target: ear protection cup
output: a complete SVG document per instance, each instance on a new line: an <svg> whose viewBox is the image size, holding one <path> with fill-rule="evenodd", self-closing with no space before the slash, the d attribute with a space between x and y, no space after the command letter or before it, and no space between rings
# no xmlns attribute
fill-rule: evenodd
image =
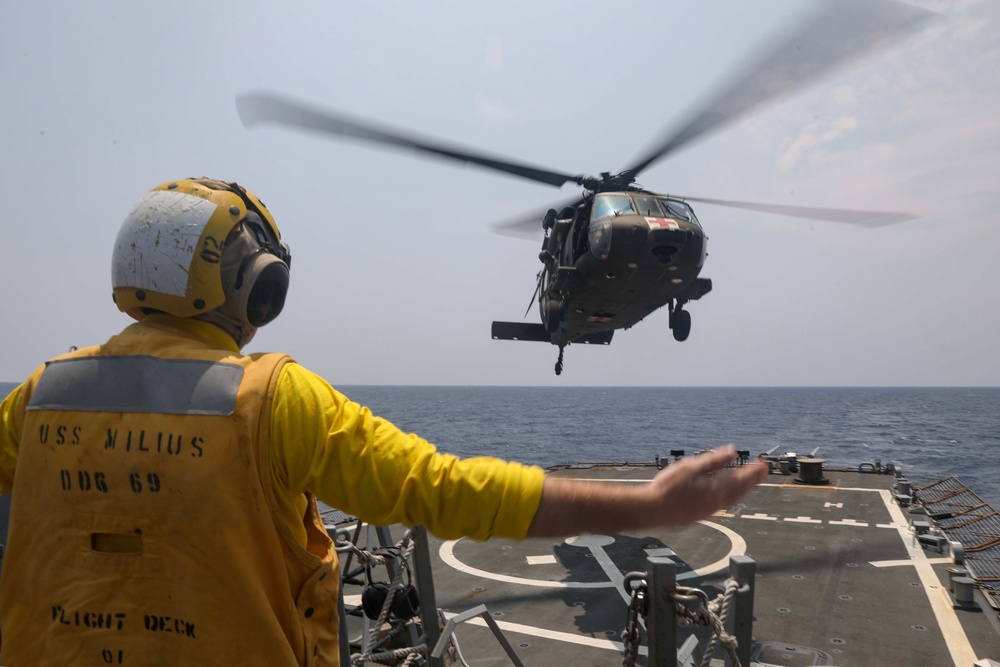
<svg viewBox="0 0 1000 667"><path fill-rule="evenodd" d="M382 582L377 582L373 583L369 582L369 584L362 593L362 606L365 616L371 620L377 620L385 603L389 589L389 584Z"/></svg>
<svg viewBox="0 0 1000 667"><path fill-rule="evenodd" d="M413 618L419 614L420 610L420 603L418 595L414 586L407 584L400 590L398 590L393 598L391 606L391 612L398 618L405 621Z"/></svg>
<svg viewBox="0 0 1000 667"><path fill-rule="evenodd" d="M280 243L256 212L248 211L245 219L235 231L233 241L245 254L237 270L233 286L235 294L226 296L236 299L247 322L253 326L260 327L274 320L283 308L288 289L291 257L287 247Z"/></svg>
<svg viewBox="0 0 1000 667"><path fill-rule="evenodd" d="M396 590L390 605L391 614L404 621L410 620L420 613L420 604L419 597L415 588L412 584L412 577L407 560L396 553L397 562L401 562L406 572L406 584ZM373 582L370 567L366 567L366 576L369 584L362 593L362 608L365 616L371 620L377 620L380 614L391 589L391 585L385 582Z"/></svg>
<svg viewBox="0 0 1000 667"><path fill-rule="evenodd" d="M246 272L241 270L241 278L246 275L252 276L252 285L246 295L245 311L247 320L253 326L260 327L274 320L280 313L284 305L289 283L289 269L279 258L262 251L246 259L248 266Z"/></svg>

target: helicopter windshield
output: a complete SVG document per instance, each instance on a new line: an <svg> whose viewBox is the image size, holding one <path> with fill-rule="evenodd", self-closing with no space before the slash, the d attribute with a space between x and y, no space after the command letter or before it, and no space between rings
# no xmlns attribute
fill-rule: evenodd
<svg viewBox="0 0 1000 667"><path fill-rule="evenodd" d="M635 210L632 205L631 199L625 195L600 194L595 197L591 215L591 220L597 220L605 217L612 216L635 214Z"/></svg>
<svg viewBox="0 0 1000 667"><path fill-rule="evenodd" d="M656 198L647 196L634 196L634 202L639 214L649 217L662 217L664 214Z"/></svg>
<svg viewBox="0 0 1000 667"><path fill-rule="evenodd" d="M674 199L660 198L660 202L670 217L691 221L696 224L700 224L690 206L683 202Z"/></svg>

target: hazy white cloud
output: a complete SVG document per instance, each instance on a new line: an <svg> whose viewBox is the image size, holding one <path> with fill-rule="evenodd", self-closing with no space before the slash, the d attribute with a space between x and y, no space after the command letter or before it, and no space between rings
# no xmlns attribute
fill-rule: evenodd
<svg viewBox="0 0 1000 667"><path fill-rule="evenodd" d="M778 160L777 164L780 170L786 171L792 168L811 151L823 145L834 141L854 131L858 126L858 119L854 116L841 116L830 123L816 122L806 127Z"/></svg>
<svg viewBox="0 0 1000 667"><path fill-rule="evenodd" d="M823 196L835 184L836 190L850 192L876 206L891 206L916 212L925 217L965 216L982 213L964 207L980 208L983 193L997 192L996 166L1000 161L1000 70L985 63L998 54L995 48L982 49L991 19L982 12L997 14L979 2L952 2L936 7L943 17L888 58L875 62L861 81L850 81L829 91L831 100L852 112L831 122L815 121L784 142L788 146L776 164L783 179L795 179L797 196Z"/></svg>
<svg viewBox="0 0 1000 667"><path fill-rule="evenodd" d="M984 103L982 96L970 96L952 100L952 107L945 106L934 96L918 96L907 101L907 106L918 107L906 117L906 128L891 137L857 133L849 142L835 142L837 131L831 127L825 131L813 124L800 135L781 158L781 166L797 184L795 189L800 196L821 196L835 184L836 191L849 192L873 206L897 206L904 210L917 209L921 216L970 215L957 200L999 190L995 166L1000 163L1000 117L993 111L1000 108L1000 98ZM790 170L798 161L808 160L808 169Z"/></svg>
<svg viewBox="0 0 1000 667"><path fill-rule="evenodd" d="M987 27L992 22L989 18L983 17L978 17L965 20L958 23L953 33L953 38L963 41L970 41L975 39L985 32Z"/></svg>

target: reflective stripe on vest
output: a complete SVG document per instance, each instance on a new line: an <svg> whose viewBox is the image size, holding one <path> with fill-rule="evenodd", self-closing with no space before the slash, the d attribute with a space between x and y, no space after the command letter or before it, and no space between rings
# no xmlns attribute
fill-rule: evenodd
<svg viewBox="0 0 1000 667"><path fill-rule="evenodd" d="M240 365L210 361L182 359L166 359L142 355L135 356L70 358L49 362L30 398L27 410L65 410L134 413L206 415L233 415L237 392L245 369Z"/></svg>

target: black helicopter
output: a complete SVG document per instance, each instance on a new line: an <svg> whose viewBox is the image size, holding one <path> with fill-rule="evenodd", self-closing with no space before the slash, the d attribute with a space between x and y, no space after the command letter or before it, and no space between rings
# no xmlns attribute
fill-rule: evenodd
<svg viewBox="0 0 1000 667"><path fill-rule="evenodd" d="M785 37L741 69L738 77L722 87L631 166L616 174L605 172L596 177L557 172L393 129L263 92L237 96L237 110L245 127L269 122L327 134L421 151L558 187L571 182L583 187L584 193L542 214L537 213L494 227L498 233L521 235L530 230L537 239L539 219L544 235L539 257L543 265L528 311L537 299L542 322L492 322L492 338L549 342L560 347L555 373L562 374L564 348L571 343L609 344L616 329L628 329L664 305L669 309L669 326L677 342L688 339L692 319L685 305L712 291L712 280L700 276L707 254L707 235L688 202L699 202L804 218L880 226L914 218L908 214L777 205L657 194L635 185L637 176L656 161L772 99L800 87L833 68L884 43L910 33L932 15L924 10L889 0L829 0Z"/></svg>

